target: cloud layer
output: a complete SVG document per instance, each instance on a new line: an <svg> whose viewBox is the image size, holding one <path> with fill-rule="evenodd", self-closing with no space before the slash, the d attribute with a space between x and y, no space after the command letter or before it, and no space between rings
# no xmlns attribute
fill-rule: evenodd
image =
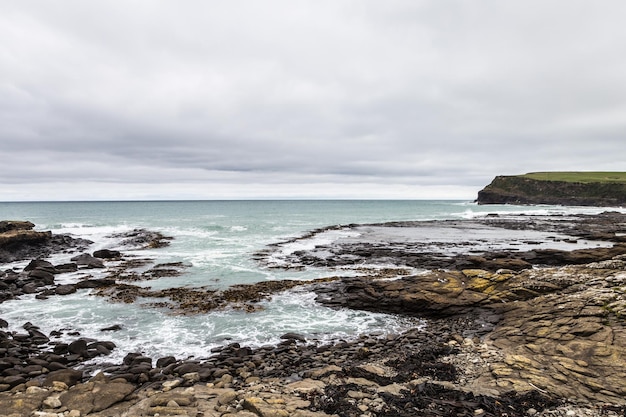
<svg viewBox="0 0 626 417"><path fill-rule="evenodd" d="M0 200L144 198L309 198L470 198L495 175L544 170L625 170L626 96L626 4L619 1L440 2L435 0L349 1L163 1L51 2L27 0L0 5Z"/></svg>

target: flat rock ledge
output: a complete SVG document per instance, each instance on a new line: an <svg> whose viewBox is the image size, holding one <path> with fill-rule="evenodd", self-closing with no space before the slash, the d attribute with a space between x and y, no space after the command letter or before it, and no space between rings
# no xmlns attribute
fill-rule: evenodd
<svg viewBox="0 0 626 417"><path fill-rule="evenodd" d="M492 389L500 393L511 390L522 392L536 390L558 398L573 398L594 403L603 402L626 405L626 256L620 255L615 259L585 265L525 270L521 272L503 271L495 273L483 270L440 271L388 281L367 281L360 279L346 279L330 287L319 288L318 300L330 306L408 314L426 317L451 317L465 315L475 316L482 326L474 334L482 337L482 342L490 348L498 351L500 355L471 385L476 390Z"/></svg>

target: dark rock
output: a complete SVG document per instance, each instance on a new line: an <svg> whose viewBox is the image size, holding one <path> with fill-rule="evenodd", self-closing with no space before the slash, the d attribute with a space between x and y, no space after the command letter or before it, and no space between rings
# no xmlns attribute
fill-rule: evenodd
<svg viewBox="0 0 626 417"><path fill-rule="evenodd" d="M88 289L104 287L115 285L116 281L112 279L85 279L87 280L82 280L75 284L76 289Z"/></svg>
<svg viewBox="0 0 626 417"><path fill-rule="evenodd" d="M57 265L54 268L56 272L57 273L61 273L76 272L78 269L78 265L75 263L67 263L63 264Z"/></svg>
<svg viewBox="0 0 626 417"><path fill-rule="evenodd" d="M129 232L120 233L112 235L111 237L123 239L121 245L137 248L147 249L149 248L153 249L167 246L172 238L164 235L158 232L154 232L144 229L136 229Z"/></svg>
<svg viewBox="0 0 626 417"><path fill-rule="evenodd" d="M29 222L4 221L0 227L0 247L0 263L12 262L17 260L45 258L53 253L59 253L70 249L85 248L93 242L82 239L77 239L67 235L54 235L49 231L39 231L31 230L34 225ZM47 264L43 269L50 268ZM34 268L35 264L30 267Z"/></svg>
<svg viewBox="0 0 626 417"><path fill-rule="evenodd" d="M35 344L42 344L47 343L49 342L49 338L47 336L37 329L30 328L32 329L28 329L29 334L31 338L32 343Z"/></svg>
<svg viewBox="0 0 626 417"><path fill-rule="evenodd" d="M35 225L28 221L3 220L4 221L0 221L0 233L4 233L9 231L18 230L31 230Z"/></svg>
<svg viewBox="0 0 626 417"><path fill-rule="evenodd" d="M114 350L116 347L115 343L110 341L98 341L88 345L88 349L90 349L94 347L95 346L101 346L109 350L110 351Z"/></svg>
<svg viewBox="0 0 626 417"><path fill-rule="evenodd" d="M156 367L159 368L164 368L168 366L177 362L176 358L173 356L166 356L168 357L163 357L158 359L156 363Z"/></svg>
<svg viewBox="0 0 626 417"><path fill-rule="evenodd" d="M104 264L101 260L86 253L81 254L70 259L74 262L80 266L84 266L88 268L104 268Z"/></svg>
<svg viewBox="0 0 626 417"><path fill-rule="evenodd" d="M67 366L58 362L51 362L46 366L50 371L54 371L63 369L67 369Z"/></svg>
<svg viewBox="0 0 626 417"><path fill-rule="evenodd" d="M24 271L29 271L37 269L54 269L53 265L49 262L44 260L39 259L35 259L30 262L24 269Z"/></svg>
<svg viewBox="0 0 626 417"><path fill-rule="evenodd" d="M175 368L174 367L174 372L180 375L183 375L189 373L195 372L199 372L201 369L200 365L197 363L187 362Z"/></svg>
<svg viewBox="0 0 626 417"><path fill-rule="evenodd" d="M299 334L290 332L285 334L280 337L282 339L290 340L294 340L302 342L306 342L306 338L303 336Z"/></svg>
<svg viewBox="0 0 626 417"><path fill-rule="evenodd" d="M55 291L57 295L66 295L78 292L75 286L71 284L66 284L64 285L60 285L56 287Z"/></svg>
<svg viewBox="0 0 626 417"><path fill-rule="evenodd" d="M53 352L58 355L62 355L68 353L69 351L69 344L65 343L57 343L53 348Z"/></svg>
<svg viewBox="0 0 626 417"><path fill-rule="evenodd" d="M150 368L153 360L149 357L147 357L142 355L140 356L134 357L131 363L131 366L133 366L141 364L147 364Z"/></svg>
<svg viewBox="0 0 626 417"><path fill-rule="evenodd" d="M26 294L34 294L38 292L39 287L43 286L44 284L40 282L29 282L22 287L22 292Z"/></svg>
<svg viewBox="0 0 626 417"><path fill-rule="evenodd" d="M70 343L68 347L68 351L73 354L82 355L86 354L87 350L87 341L83 339L79 339Z"/></svg>
<svg viewBox="0 0 626 417"><path fill-rule="evenodd" d="M120 258L121 256L121 252L116 250L102 249L103 250L98 250L93 253L93 256L97 258L108 259L113 259Z"/></svg>
<svg viewBox="0 0 626 417"><path fill-rule="evenodd" d="M17 375L7 376L2 379L2 383L6 384L12 387L25 383L27 381L24 375L18 374L20 375Z"/></svg>
<svg viewBox="0 0 626 417"><path fill-rule="evenodd" d="M114 325L100 329L101 332L110 331L118 331L122 329L123 328L120 324L116 324Z"/></svg>

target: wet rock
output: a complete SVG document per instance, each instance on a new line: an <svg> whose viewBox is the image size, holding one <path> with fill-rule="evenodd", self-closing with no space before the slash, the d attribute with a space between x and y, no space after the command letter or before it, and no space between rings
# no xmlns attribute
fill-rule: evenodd
<svg viewBox="0 0 626 417"><path fill-rule="evenodd" d="M82 356L87 356L87 341L83 339L79 339L70 343L68 347L68 351L71 353L76 354Z"/></svg>
<svg viewBox="0 0 626 417"><path fill-rule="evenodd" d="M104 268L104 264L101 260L86 253L82 254L71 258L71 260L80 266L83 266L87 268Z"/></svg>
<svg viewBox="0 0 626 417"><path fill-rule="evenodd" d="M123 328L122 325L118 324L116 324L114 325L100 329L101 332L112 331L118 331L122 329Z"/></svg>
<svg viewBox="0 0 626 417"><path fill-rule="evenodd" d="M306 342L306 338L302 335L297 333L285 333L287 334L283 334L280 338L282 339L299 341L300 342Z"/></svg>
<svg viewBox="0 0 626 417"><path fill-rule="evenodd" d="M83 289L107 287L115 285L115 280L111 279L84 279L75 284L76 289Z"/></svg>
<svg viewBox="0 0 626 417"><path fill-rule="evenodd" d="M65 273L76 272L78 269L78 265L75 263L64 263L66 264L62 264L54 266L56 273Z"/></svg>
<svg viewBox="0 0 626 417"><path fill-rule="evenodd" d="M173 238L164 235L158 232L155 232L144 229L135 229L128 232L114 234L110 236L114 238L122 239L121 245L135 248L146 249L151 249L164 247L169 245L169 241Z"/></svg>
<svg viewBox="0 0 626 417"><path fill-rule="evenodd" d="M31 271L37 269L50 270L54 270L54 268L53 264L45 260L40 259L36 259L31 261L30 262L24 269L25 273L27 271Z"/></svg>
<svg viewBox="0 0 626 417"><path fill-rule="evenodd" d="M77 290L75 286L71 284L63 284L65 285L60 285L55 288L55 293L58 295L68 295L76 292Z"/></svg>
<svg viewBox="0 0 626 417"><path fill-rule="evenodd" d="M166 356L168 357L163 357L158 359L156 362L156 367L159 368L164 368L168 366L177 362L176 358L173 356Z"/></svg>
<svg viewBox="0 0 626 417"><path fill-rule="evenodd" d="M54 235L49 231L36 231L31 229L34 227L33 223L20 221L2 221L0 228L0 257L0 263L10 262L27 259L37 259L44 258L53 253L61 252L69 249L85 247L92 242L82 239L76 239L66 235Z"/></svg>
<svg viewBox="0 0 626 417"><path fill-rule="evenodd" d="M93 253L94 258L111 259L116 259L121 257L121 252L116 250L104 249L100 250L98 250Z"/></svg>

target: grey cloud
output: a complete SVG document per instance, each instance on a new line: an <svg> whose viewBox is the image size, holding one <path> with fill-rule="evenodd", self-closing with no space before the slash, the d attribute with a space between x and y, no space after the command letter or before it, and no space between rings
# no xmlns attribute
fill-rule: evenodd
<svg viewBox="0 0 626 417"><path fill-rule="evenodd" d="M623 136L626 131L626 32L621 18L626 10L622 2L545 1L465 3L429 1L255 1L209 2L141 1L90 3L80 1L48 2L27 0L0 6L0 118L0 144L4 163L0 169L0 184L75 181L77 171L94 181L153 183L161 181L194 184L215 181L229 184L259 182L310 185L325 181L337 184L383 184L481 187L495 175L540 170L623 170Z"/></svg>

